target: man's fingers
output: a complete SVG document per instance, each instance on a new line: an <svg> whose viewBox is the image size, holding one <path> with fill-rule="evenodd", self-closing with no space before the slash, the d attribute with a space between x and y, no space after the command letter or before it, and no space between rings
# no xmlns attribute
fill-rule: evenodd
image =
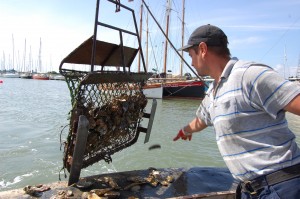
<svg viewBox="0 0 300 199"><path fill-rule="evenodd" d="M182 130L181 129L175 138L173 138L173 141L177 141L180 137L182 140L187 140L187 138L190 142L192 136L191 135L187 136L184 134Z"/></svg>
<svg viewBox="0 0 300 199"><path fill-rule="evenodd" d="M180 137L178 134L174 139L173 137L173 141L177 141Z"/></svg>

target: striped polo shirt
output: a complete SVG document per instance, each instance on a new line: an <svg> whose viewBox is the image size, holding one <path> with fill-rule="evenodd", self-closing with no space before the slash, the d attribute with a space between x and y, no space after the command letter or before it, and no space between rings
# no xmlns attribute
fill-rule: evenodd
<svg viewBox="0 0 300 199"><path fill-rule="evenodd" d="M300 93L300 84L291 82L286 80L270 67L258 63L242 61L236 58L232 58L227 64L221 76L221 79L218 85L211 84L205 97L199 107L196 114L202 120L209 126L213 126L215 131L217 144L220 152L233 177L239 180L250 180L262 175L273 172L279 169L299 163L300 163L300 150L295 141L295 136L289 129L283 108L297 95Z"/></svg>

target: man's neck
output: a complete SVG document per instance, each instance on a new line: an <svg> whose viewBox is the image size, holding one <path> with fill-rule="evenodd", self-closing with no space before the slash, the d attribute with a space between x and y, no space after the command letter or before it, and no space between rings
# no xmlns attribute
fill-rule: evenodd
<svg viewBox="0 0 300 199"><path fill-rule="evenodd" d="M214 67L212 73L209 75L214 79L215 79L216 82L219 82L221 78L221 76L226 66L230 59L226 58L227 59L223 58L224 59L217 57L219 58L215 60L217 61L213 63Z"/></svg>

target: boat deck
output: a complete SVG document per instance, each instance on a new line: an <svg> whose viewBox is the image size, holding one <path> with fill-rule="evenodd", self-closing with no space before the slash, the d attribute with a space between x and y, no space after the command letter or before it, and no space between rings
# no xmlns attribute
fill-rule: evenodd
<svg viewBox="0 0 300 199"><path fill-rule="evenodd" d="M91 176L79 179L80 184L87 184L90 186L81 186L75 185L67 186L67 182L56 182L48 185L51 189L42 193L37 197L30 196L24 193L23 189L18 189L0 192L0 198L53 198L57 196L59 199L59 195L70 190L73 194L67 198L81 198L84 191L85 192L89 192L94 189L103 189L112 188L111 184L116 184L113 191L118 194L118 198L197 198L204 198L217 199L222 198L233 199L235 196L236 183L227 169L223 168L205 167L196 167L188 169L177 168L159 169L157 171L160 179L166 178L168 176L172 176L173 181L167 185L163 185L159 182L156 186L149 183L139 183L133 182L129 179L138 178L143 179L147 178L152 171L150 169L121 172ZM109 178L113 180L113 183L105 181Z"/></svg>

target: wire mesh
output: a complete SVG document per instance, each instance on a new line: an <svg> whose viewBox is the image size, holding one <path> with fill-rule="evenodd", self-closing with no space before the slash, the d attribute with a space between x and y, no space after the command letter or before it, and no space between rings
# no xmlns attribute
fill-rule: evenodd
<svg viewBox="0 0 300 199"><path fill-rule="evenodd" d="M109 164L112 160L111 155L135 143L139 135L137 129L143 116L144 110L147 104L147 99L143 93L142 88L148 78L149 74L110 72L97 72L92 73L77 71L67 70L62 72L66 79L67 84L69 88L71 97L72 109L70 112L70 129L66 140L64 143L64 156L63 160L64 166L69 172L71 167L76 138L79 116L84 114L89 122L89 127L86 148L85 147L82 169L97 162L103 160Z"/></svg>

